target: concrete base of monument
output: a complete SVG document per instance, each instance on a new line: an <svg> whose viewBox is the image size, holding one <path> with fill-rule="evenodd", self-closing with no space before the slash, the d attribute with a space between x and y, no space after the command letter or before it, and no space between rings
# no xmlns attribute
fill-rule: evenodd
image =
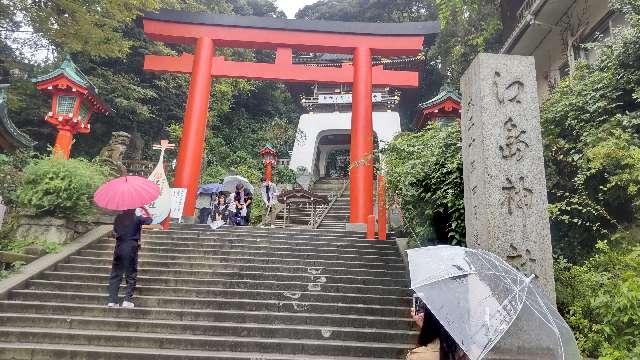
<svg viewBox="0 0 640 360"><path fill-rule="evenodd" d="M345 225L345 230L347 231L360 232L365 233L367 229L367 224L365 223L348 223L346 224Z"/></svg>

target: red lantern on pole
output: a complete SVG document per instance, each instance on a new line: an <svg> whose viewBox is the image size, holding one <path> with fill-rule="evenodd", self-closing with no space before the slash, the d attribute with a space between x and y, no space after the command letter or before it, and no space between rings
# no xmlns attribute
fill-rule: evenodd
<svg viewBox="0 0 640 360"><path fill-rule="evenodd" d="M54 148L54 156L65 159L69 158L73 137L77 133L90 133L90 121L92 114L96 112L105 114L109 114L112 110L97 96L97 89L73 62L68 55L59 68L46 75L33 79L37 89L51 94L52 100L51 111L46 115L45 120L57 128L58 132Z"/></svg>
<svg viewBox="0 0 640 360"><path fill-rule="evenodd" d="M268 145L261 149L259 153L263 159L263 163L265 166L265 177L268 181L272 181L272 167L276 164L277 160L277 154L275 150L270 146Z"/></svg>

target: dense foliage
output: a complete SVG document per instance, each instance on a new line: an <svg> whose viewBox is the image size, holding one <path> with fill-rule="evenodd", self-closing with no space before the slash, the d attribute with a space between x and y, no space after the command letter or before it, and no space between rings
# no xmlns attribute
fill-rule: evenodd
<svg viewBox="0 0 640 360"><path fill-rule="evenodd" d="M596 255L581 265L571 265L563 260L556 262L555 269L558 307L574 331L583 356L607 360L640 359L640 286L640 247L621 249L613 249L601 242L597 246Z"/></svg>
<svg viewBox="0 0 640 360"><path fill-rule="evenodd" d="M295 184L296 180L296 172L288 167L284 166L278 166L274 169L273 174L274 182L277 184Z"/></svg>
<svg viewBox="0 0 640 360"><path fill-rule="evenodd" d="M597 240L609 240L614 233L628 230L637 220L639 214L640 188L640 114L636 112L640 107L640 24L638 20L638 0L626 0L628 17L632 24L630 28L615 32L611 40L602 45L598 45L599 59L595 65L578 64L570 77L560 82L542 108L542 121L554 246L557 251L573 260L588 258Z"/></svg>
<svg viewBox="0 0 640 360"><path fill-rule="evenodd" d="M451 125L430 125L418 133L403 133L396 137L383 152L383 167L387 178L388 192L391 201L396 200L401 207L404 221L410 234L422 244L429 242L445 242L453 244L465 244L464 210L460 129L455 123Z"/></svg>
<svg viewBox="0 0 640 360"><path fill-rule="evenodd" d="M17 192L22 182L23 175L22 171L36 154L26 151L19 151L10 156L4 154L0 154L0 196L2 197L4 204L10 207L15 207L17 204Z"/></svg>
<svg viewBox="0 0 640 360"><path fill-rule="evenodd" d="M148 53L174 55L193 50L185 46L168 46L150 41L144 36L140 21L130 21L140 11L159 7L230 14L266 16L285 16L271 0L223 0L214 2L194 0L150 0L146 1L126 0L118 1L94 12L93 5L74 14L71 9L84 6L78 1L54 2L52 8L57 10L51 24L80 15L88 17L77 26L101 23L99 17L114 9L130 9L127 15L116 13L111 21L120 26L104 26L97 30L101 35L90 32L74 32L75 27L60 29L34 24L40 15L35 13L41 5L24 0L3 5L13 11L1 19L16 19L15 13L25 14L19 25L31 25L35 31L30 44L12 43L12 48L5 44L0 54L0 74L9 78L10 70L19 69L24 75L10 77L9 102L10 117L16 124L38 142L37 151L45 152L55 136L55 129L42 123L42 116L48 111L49 97L37 93L29 79L37 74L45 73L57 65L62 54L69 53L76 63L98 88L102 97L115 110L111 116L93 116L91 134L77 136L72 152L72 156L94 157L109 140L112 131L127 131L145 142L143 159L153 160L155 156L151 150L151 144L169 136L168 128L174 124L179 126L182 122L189 81L189 77L184 75L147 73L143 71L143 57ZM257 151L268 142L287 150L292 146L296 120L301 110L284 86L278 84L231 79L216 79L212 87L209 117L209 132L218 148L207 148L207 151L220 151L221 146L229 148L240 159L251 159L253 165L258 158ZM56 51L58 60L34 67L19 51L31 47L35 38L40 38ZM241 50L219 49L219 53L233 59L268 61L274 54ZM101 46L80 46L85 37L107 37L111 40ZM225 172L234 165L216 162ZM4 40L11 38L11 32L0 32ZM109 51L103 47L116 46L119 50ZM215 170L205 169L204 173L215 173ZM56 41L62 35L66 41ZM103 6L98 1L96 7Z"/></svg>
<svg viewBox="0 0 640 360"><path fill-rule="evenodd" d="M73 218L79 218L91 214L95 208L93 204L93 195L95 191L107 178L108 170L99 165L80 159L63 160L51 158L47 158L33 161L24 169L23 180L17 194L19 207L23 210L39 216L55 216Z"/></svg>

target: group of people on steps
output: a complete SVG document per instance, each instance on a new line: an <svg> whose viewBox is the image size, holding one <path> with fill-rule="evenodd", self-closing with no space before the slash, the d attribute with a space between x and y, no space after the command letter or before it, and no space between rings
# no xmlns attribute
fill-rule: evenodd
<svg viewBox="0 0 640 360"><path fill-rule="evenodd" d="M124 211L115 218L113 229L116 240L110 277L108 287L108 308L134 308L133 297L136 285L138 258L142 226L153 223L151 216L145 208L131 209ZM468 358L442 325L429 309L422 302L420 306L414 307L410 312L420 331L418 337L417 347L408 353L406 360L468 360ZM223 221L227 223L240 220L243 225L248 225L250 220L253 197L250 191L239 184L234 195L235 208L232 212L224 194L218 194L216 201L212 208L211 216L214 221ZM265 223L273 223L272 214L276 213L274 208L277 203L277 186L263 178L261 189L261 194L267 208ZM118 304L118 291L124 276L126 284L125 294L121 305Z"/></svg>

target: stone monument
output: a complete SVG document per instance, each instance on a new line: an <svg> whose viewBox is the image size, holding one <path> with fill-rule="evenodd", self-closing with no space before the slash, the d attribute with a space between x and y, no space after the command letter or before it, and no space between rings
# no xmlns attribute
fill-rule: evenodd
<svg viewBox="0 0 640 360"><path fill-rule="evenodd" d="M552 253L544 163L534 57L486 54L479 54L460 80L463 100L462 113L462 143L464 187L465 221L467 232L467 243L470 248L481 248L495 253L526 274L535 274L538 281L548 292L553 301L555 296Z"/></svg>

